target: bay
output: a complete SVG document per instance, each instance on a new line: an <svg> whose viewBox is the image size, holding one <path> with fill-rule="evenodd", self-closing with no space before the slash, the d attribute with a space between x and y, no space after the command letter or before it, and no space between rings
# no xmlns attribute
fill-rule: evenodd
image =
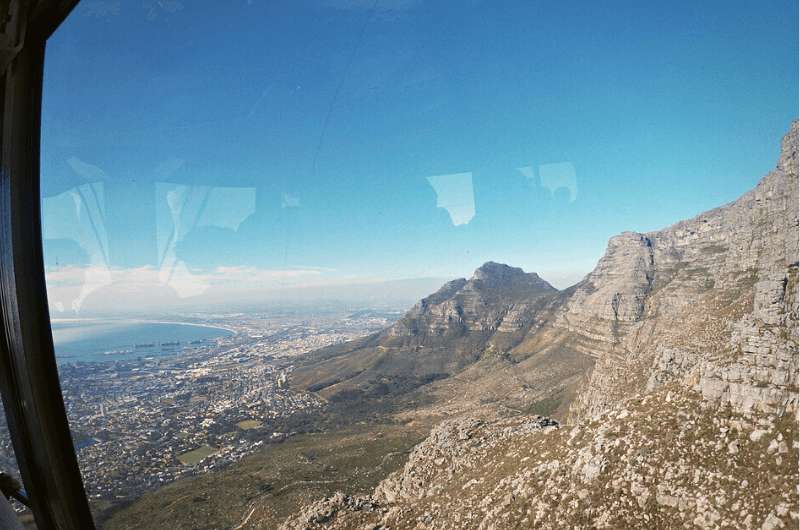
<svg viewBox="0 0 800 530"><path fill-rule="evenodd" d="M142 357L177 355L186 347L194 348L213 343L214 339L232 335L232 332L221 328L184 323L152 322L133 320L58 320L51 322L57 362L72 362L76 361L93 362L136 359Z"/></svg>

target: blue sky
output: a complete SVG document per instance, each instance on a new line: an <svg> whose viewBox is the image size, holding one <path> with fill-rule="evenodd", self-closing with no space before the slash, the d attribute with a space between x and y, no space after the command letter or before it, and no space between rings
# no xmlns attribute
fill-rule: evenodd
<svg viewBox="0 0 800 530"><path fill-rule="evenodd" d="M251 291L416 278L465 276L487 259L535 270L562 288L592 269L610 236L625 230L651 231L734 199L775 165L781 136L798 113L797 5L789 1L745 2L435 2L408 0L289 2L244 1L214 2L84 0L48 43L43 114L43 201L46 262L52 286L70 286L65 295L50 292L63 311L123 290L152 298L195 300L212 292L220 300Z"/></svg>

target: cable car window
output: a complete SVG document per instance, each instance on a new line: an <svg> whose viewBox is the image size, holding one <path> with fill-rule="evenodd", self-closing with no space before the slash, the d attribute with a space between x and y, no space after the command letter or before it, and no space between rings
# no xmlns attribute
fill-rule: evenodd
<svg viewBox="0 0 800 530"><path fill-rule="evenodd" d="M796 203L797 11L790 3L656 5L470 1L364 0L189 2L181 0L82 0L47 41L41 103L40 212L47 301L60 386L75 454L94 521L99 528L270 528L325 524L447 527L473 521L466 502L503 490L502 510L482 513L486 526L509 527L544 524L537 514L516 505L526 488L510 491L510 457L520 469L575 469L575 482L556 505L536 497L566 524L652 525L650 507L670 526L683 527L685 490L658 491L625 483L635 516L608 509L600 483L631 461L648 462L709 433L651 434L657 443L587 463L574 447L623 447L626 432L651 426L645 402L674 422L701 422L701 402L724 408L726 423L714 416L714 445L739 465L703 460L703 477L739 476L745 458L762 453L782 458L769 482L747 474L758 503L726 493L755 526L785 521L797 513L796 455L788 450L798 431L785 420L796 407L796 292L796 219L789 212ZM17 472L8 429L0 426L0 472ZM574 510L594 503L618 515L584 521ZM549 451L569 465L536 460ZM761 448L755 429L774 432ZM601 417L616 430L607 432L591 422ZM33 525L21 504L13 500L24 524Z"/></svg>

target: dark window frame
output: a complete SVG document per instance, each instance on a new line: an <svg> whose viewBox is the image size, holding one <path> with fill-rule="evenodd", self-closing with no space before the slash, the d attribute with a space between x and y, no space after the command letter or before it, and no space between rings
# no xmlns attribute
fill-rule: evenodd
<svg viewBox="0 0 800 530"><path fill-rule="evenodd" d="M77 461L60 387L51 331L44 270L41 225L40 170L40 133L42 84L46 41L79 0L0 0L0 29L5 42L0 42L0 62L4 77L0 92L0 252L0 389L17 462L38 529L91 530L94 526Z"/></svg>

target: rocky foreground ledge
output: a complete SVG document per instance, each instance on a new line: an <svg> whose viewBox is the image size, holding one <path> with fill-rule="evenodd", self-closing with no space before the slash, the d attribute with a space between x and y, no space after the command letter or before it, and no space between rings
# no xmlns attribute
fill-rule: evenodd
<svg viewBox="0 0 800 530"><path fill-rule="evenodd" d="M601 415L564 429L539 417L488 422L467 418L443 422L411 455L404 469L385 479L370 497L353 497L340 494L314 503L282 525L285 530L313 529L508 528L752 528L773 529L798 527L798 432L795 416L737 412L728 405L715 405L693 391L675 385L640 399L630 400Z"/></svg>

